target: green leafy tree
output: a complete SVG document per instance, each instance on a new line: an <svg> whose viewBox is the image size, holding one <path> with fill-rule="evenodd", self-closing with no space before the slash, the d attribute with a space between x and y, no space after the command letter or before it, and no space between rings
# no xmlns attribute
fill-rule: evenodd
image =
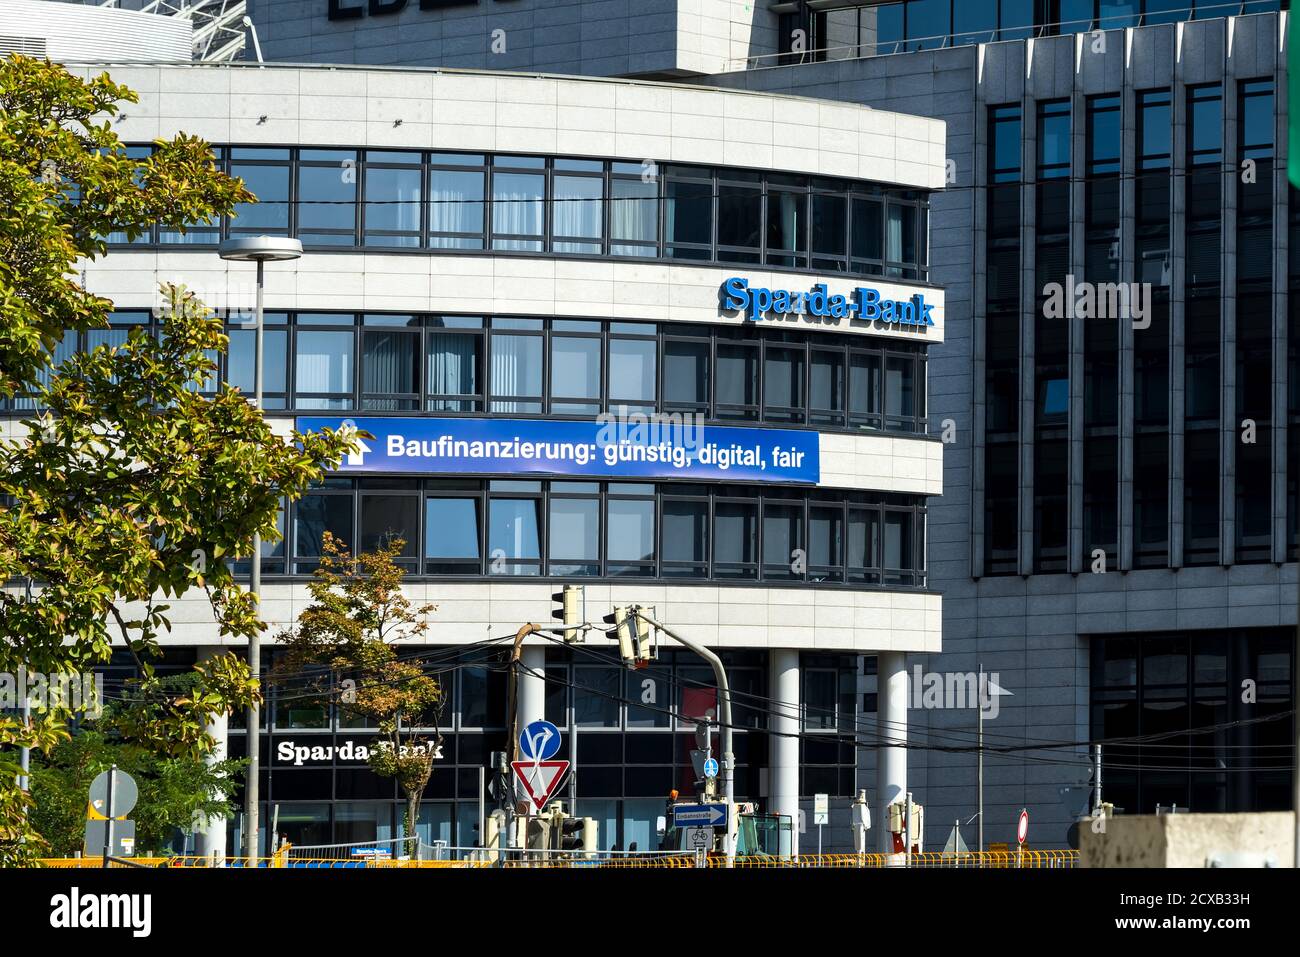
<svg viewBox="0 0 1300 957"><path fill-rule="evenodd" d="M139 728L153 724L160 708L166 709L167 695L181 696L199 692L201 679L196 673L158 680L150 691L132 687L123 701L108 703L101 718L90 720L68 739L60 741L33 762L31 787L34 801L31 813L33 826L48 843L51 855L70 856L83 847L89 788L97 774L114 766L130 774L138 784L139 798L129 817L135 824L137 855L167 854L176 832L192 833L196 816L223 817L235 811L231 800L247 761L230 759L211 761L173 738L166 747L138 743Z"/></svg>
<svg viewBox="0 0 1300 957"><path fill-rule="evenodd" d="M420 803L442 743L440 732L430 739L416 729L437 725L445 698L440 683L416 662L400 658L399 644L421 637L427 629L427 616L437 609L432 603L416 607L402 592L403 569L395 562L405 544L401 538L390 538L377 549L353 557L344 546L326 532L323 543L321 561L308 588L313 602L298 617L297 627L281 633L277 638L286 653L277 664L277 674L298 676L323 667L345 711L367 718L381 732L377 746L370 750L369 765L378 775L396 779L406 799L405 835L415 836ZM300 681L294 693L302 694Z"/></svg>
<svg viewBox="0 0 1300 957"><path fill-rule="evenodd" d="M120 102L136 102L136 95L104 75L85 81L46 61L13 56L0 62L0 398L31 397L42 411L0 442L0 581L33 581L31 594L0 591L0 672L79 673L107 660L115 640L136 652L149 689L159 632L168 628L166 601L199 588L205 592L223 637L247 637L262 627L254 598L233 578L227 559L251 553L254 535L276 540L278 500L297 498L350 448L352 439L330 432L277 437L243 395L223 385L210 395L216 368L210 356L228 345L220 322L184 288L164 287L158 337L136 331L119 347L101 347L54 365L53 350L67 335L107 326L113 303L81 286L79 264L105 255L110 232L134 238L158 222L171 230L214 220L252 198L241 182L218 170L208 143L184 133L157 143L149 158L130 158L110 124ZM247 706L259 692L242 661L226 654L197 668L198 685L188 694L159 694L157 707L135 732L196 754L212 748L204 727L210 715ZM65 736L66 709L52 706L27 723L0 716L0 864L30 861L44 846L28 811L31 797L16 787L16 748L25 744L43 751Z"/></svg>

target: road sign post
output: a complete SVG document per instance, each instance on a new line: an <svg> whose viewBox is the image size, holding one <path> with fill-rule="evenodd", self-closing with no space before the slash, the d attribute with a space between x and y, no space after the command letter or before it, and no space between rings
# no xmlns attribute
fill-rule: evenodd
<svg viewBox="0 0 1300 957"><path fill-rule="evenodd" d="M539 720L530 723L519 734L519 748L524 760L512 762L512 768L535 813L540 813L553 794L557 792L569 768L569 760L551 760L558 753L561 743L561 736L557 727L549 721Z"/></svg>
<svg viewBox="0 0 1300 957"><path fill-rule="evenodd" d="M1023 846L1027 837L1029 821L1029 816L1027 810L1022 808L1018 821L1017 832L1017 866L1021 868L1023 859Z"/></svg>
<svg viewBox="0 0 1300 957"><path fill-rule="evenodd" d="M829 814L829 797L827 793L816 793L814 797L814 822L818 828L818 858L822 856L822 827L828 822Z"/></svg>
<svg viewBox="0 0 1300 957"><path fill-rule="evenodd" d="M713 828L727 825L729 820L729 805L718 803L710 804L678 804L673 807L673 820L674 826L679 828L694 827L702 827Z"/></svg>

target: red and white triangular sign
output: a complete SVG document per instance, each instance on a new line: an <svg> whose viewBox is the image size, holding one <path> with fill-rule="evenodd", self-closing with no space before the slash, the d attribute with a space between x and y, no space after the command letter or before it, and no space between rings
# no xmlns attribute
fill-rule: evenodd
<svg viewBox="0 0 1300 957"><path fill-rule="evenodd" d="M557 790L569 767L569 760L554 760L535 762L530 760L512 761L512 767L519 782L537 812L541 811L551 797Z"/></svg>

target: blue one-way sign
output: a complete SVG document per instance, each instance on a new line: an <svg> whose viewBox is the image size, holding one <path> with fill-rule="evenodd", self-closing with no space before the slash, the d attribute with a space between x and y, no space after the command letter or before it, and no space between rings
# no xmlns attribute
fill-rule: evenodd
<svg viewBox="0 0 1300 957"><path fill-rule="evenodd" d="M702 804L694 805L680 804L673 807L673 822L676 827L693 826L715 827L724 825L728 817L726 804Z"/></svg>

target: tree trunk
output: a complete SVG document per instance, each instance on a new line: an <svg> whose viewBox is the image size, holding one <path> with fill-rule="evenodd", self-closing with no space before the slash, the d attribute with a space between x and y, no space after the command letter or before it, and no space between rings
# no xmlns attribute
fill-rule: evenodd
<svg viewBox="0 0 1300 957"><path fill-rule="evenodd" d="M412 789L406 792L407 806L407 813L405 825L405 837L409 838L417 835L416 827L421 796L421 791ZM418 837L417 846L409 849L412 857L417 856L418 848Z"/></svg>

